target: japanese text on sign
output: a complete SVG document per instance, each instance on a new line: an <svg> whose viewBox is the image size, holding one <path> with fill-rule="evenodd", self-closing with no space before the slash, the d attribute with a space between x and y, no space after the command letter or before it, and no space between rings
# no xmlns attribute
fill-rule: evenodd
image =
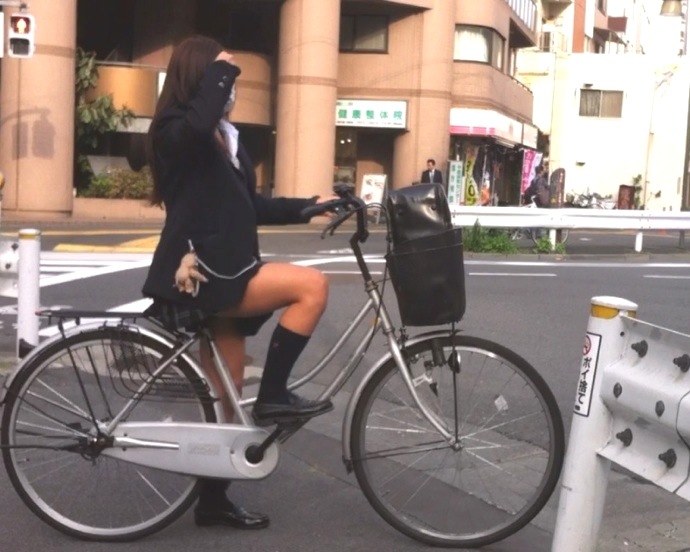
<svg viewBox="0 0 690 552"><path fill-rule="evenodd" d="M336 126L370 127L385 128L406 128L406 120L407 102L403 101L354 100L337 100L336 105Z"/></svg>
<svg viewBox="0 0 690 552"><path fill-rule="evenodd" d="M574 413L585 417L589 416L592 397L592 391L595 380L599 354L601 339L600 335L587 332L585 339L582 361L581 363L574 409Z"/></svg>

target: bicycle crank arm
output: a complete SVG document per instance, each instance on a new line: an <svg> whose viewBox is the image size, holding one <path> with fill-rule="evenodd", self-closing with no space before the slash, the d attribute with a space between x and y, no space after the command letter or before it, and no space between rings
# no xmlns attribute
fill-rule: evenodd
<svg viewBox="0 0 690 552"><path fill-rule="evenodd" d="M254 462L247 460L247 449L261 445L269 434L260 428L229 424L158 422L123 422L118 425L112 434L113 445L102 450L101 455L136 464L193 476L227 479L263 479L276 469L279 456L277 445L273 444L267 448L261 460Z"/></svg>

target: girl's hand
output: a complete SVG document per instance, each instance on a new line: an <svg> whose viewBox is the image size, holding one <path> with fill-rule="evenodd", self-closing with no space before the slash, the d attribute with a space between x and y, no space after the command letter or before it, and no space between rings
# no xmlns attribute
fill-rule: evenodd
<svg viewBox="0 0 690 552"><path fill-rule="evenodd" d="M341 199L341 198L335 195L328 195L330 196L322 197L318 197L316 201L316 204L324 203L330 201ZM331 218L332 218L336 215L336 211L331 211L329 210L322 215L320 216L325 216Z"/></svg>
<svg viewBox="0 0 690 552"><path fill-rule="evenodd" d="M215 61L224 61L232 65L235 65L234 59L234 55L227 51L224 50L219 53L215 59Z"/></svg>
<svg viewBox="0 0 690 552"><path fill-rule="evenodd" d="M195 297L198 295L200 283L209 281L198 269L198 261L195 252L189 252L182 257L180 264L175 274L175 285L178 290L183 293L188 293Z"/></svg>

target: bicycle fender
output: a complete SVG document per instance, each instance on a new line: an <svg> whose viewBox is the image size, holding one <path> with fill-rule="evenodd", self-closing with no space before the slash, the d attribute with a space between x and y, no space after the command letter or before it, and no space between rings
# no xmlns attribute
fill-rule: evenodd
<svg viewBox="0 0 690 552"><path fill-rule="evenodd" d="M350 445L350 441L354 411L365 387L379 369L387 362L393 358L389 351L374 364L360 381L350 397L343 419L342 434L343 460L348 471L351 472L351 463L352 457ZM410 346L426 340L441 337L445 337L450 334L450 330L433 330L415 336L406 341L406 346Z"/></svg>

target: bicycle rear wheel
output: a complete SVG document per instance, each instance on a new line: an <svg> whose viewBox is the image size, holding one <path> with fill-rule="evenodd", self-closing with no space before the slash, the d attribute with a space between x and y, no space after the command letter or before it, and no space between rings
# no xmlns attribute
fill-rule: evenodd
<svg viewBox="0 0 690 552"><path fill-rule="evenodd" d="M42 520L62 532L86 540L115 541L133 540L162 529L186 511L197 495L197 479L137 465L103 455L93 438L99 434L96 428L114 417L154 369L169 349L154 339L129 329L111 327L88 330L52 344L25 365L9 389L0 429L3 459L11 482L24 503ZM125 421L173 421L216 422L215 416L206 384L189 364L178 358L139 400Z"/></svg>
<svg viewBox="0 0 690 552"><path fill-rule="evenodd" d="M526 525L542 508L552 494L560 474L564 455L564 433L561 415L551 391L536 370L518 355L502 346L482 339L448 335L421 340L405 350L409 371L420 399L458 440L455 448L435 430L415 404L393 359L383 365L366 385L355 408L351 438L353 467L359 483L368 501L385 520L404 534L430 545L450 547L479 547L504 539ZM459 370L453 370L452 358L459 358Z"/></svg>

